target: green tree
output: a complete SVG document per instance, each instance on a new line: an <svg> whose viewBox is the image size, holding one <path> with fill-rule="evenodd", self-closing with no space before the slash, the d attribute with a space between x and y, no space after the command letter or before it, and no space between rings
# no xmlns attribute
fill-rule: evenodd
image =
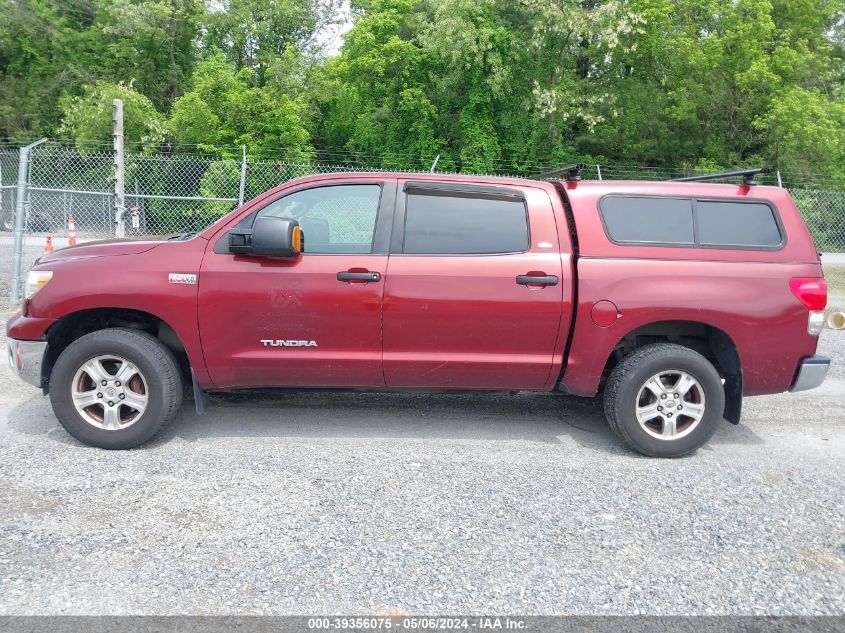
<svg viewBox="0 0 845 633"><path fill-rule="evenodd" d="M841 151L845 94L845 0L353 0L354 24L336 58L322 55L326 29L338 20L338 0L0 0L0 136L56 135L60 130L83 139L106 136L74 108L92 115L94 101L108 98L91 87L121 86L148 99L154 110L139 102L132 107L151 124L137 138L162 138L154 111L168 115L166 138L225 155L233 145L247 144L264 157L284 148L303 158L311 154L311 144L326 156L352 152L358 163L372 156L377 166L427 168L438 154L442 169L534 173L544 164L586 159L657 166L776 165L787 171L845 176Z"/></svg>
<svg viewBox="0 0 845 633"><path fill-rule="evenodd" d="M65 90L79 84L83 72L77 61L77 35L93 21L93 13L85 0L69 0L65 3L56 3L45 0L0 0L0 136L46 135L55 133L61 117L57 102Z"/></svg>
<svg viewBox="0 0 845 633"><path fill-rule="evenodd" d="M283 148L293 157L305 157L310 153L309 134L300 117L305 106L302 99L293 99L272 84L261 87L254 85L254 73L246 68L235 72L230 63L221 56L216 56L199 65L194 76L192 89L174 102L168 125L171 134L179 143L199 145L201 150L224 155L230 155L236 146L247 145L253 156L272 155Z"/></svg>
<svg viewBox="0 0 845 633"><path fill-rule="evenodd" d="M127 144L139 144L149 147L157 145L164 140L166 132L164 116L156 110L150 99L136 91L129 85L100 82L95 85L84 88L83 95L76 97L66 97L62 102L63 117L59 133L75 139L78 144L83 147L94 142L108 142L112 140L113 126L113 101L120 98L123 102L124 118L124 139Z"/></svg>
<svg viewBox="0 0 845 633"><path fill-rule="evenodd" d="M195 59L195 41L198 34L198 24L203 8L202 0L93 0L95 8L95 20L82 36L82 58L90 68L96 69L97 77L116 82L132 82L136 89L150 99L157 109L166 112L174 99L182 93L182 88L190 77Z"/></svg>
<svg viewBox="0 0 845 633"><path fill-rule="evenodd" d="M791 86L779 91L763 115L755 120L756 128L762 132L770 154L779 167L794 177L818 172L845 179L845 102L832 100L819 90Z"/></svg>
<svg viewBox="0 0 845 633"><path fill-rule="evenodd" d="M517 4L503 0L374 0L365 4L339 55L325 70L334 79L333 90L320 105L325 125L315 134L321 143L336 144L342 140L345 148L385 156L407 156L408 166L420 166L438 153L445 154L442 167L492 172L508 164L510 169L528 170L539 161L565 159L578 153L577 135L590 132L605 118L612 95L604 78L610 53L630 47L623 39L636 35L641 20L621 2L601 2L587 9L582 3L529 0Z"/></svg>
<svg viewBox="0 0 845 633"><path fill-rule="evenodd" d="M199 0L16 0L0 0L0 135L56 135L63 113L62 97L82 95L86 87L100 82L133 84L136 90L150 99L157 109L166 111L190 75L196 55L197 20L203 7Z"/></svg>
<svg viewBox="0 0 845 633"><path fill-rule="evenodd" d="M339 0L222 0L211 4L204 20L203 46L210 54L223 53L236 70L246 69L254 71L258 85L262 86L271 79L276 62L292 49L302 53L311 52L318 47L317 34L337 21Z"/></svg>

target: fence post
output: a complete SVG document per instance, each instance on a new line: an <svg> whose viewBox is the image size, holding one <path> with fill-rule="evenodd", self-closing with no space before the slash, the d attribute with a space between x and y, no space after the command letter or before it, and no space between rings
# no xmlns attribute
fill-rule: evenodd
<svg viewBox="0 0 845 633"><path fill-rule="evenodd" d="M246 154L246 145L242 145L242 162L241 167L239 188L238 207L242 206L244 202L245 185L246 173L247 169Z"/></svg>
<svg viewBox="0 0 845 633"><path fill-rule="evenodd" d="M20 288L22 280L23 250L26 218L25 207L29 177L29 159L31 150L49 139L44 138L20 149L19 158L19 166L15 210L14 243L11 288L11 302L16 305L20 300Z"/></svg>
<svg viewBox="0 0 845 633"><path fill-rule="evenodd" d="M125 229L123 216L125 208L125 190L123 119L123 102L119 99L113 99L113 139L115 176L114 187L115 236L119 238L125 237Z"/></svg>

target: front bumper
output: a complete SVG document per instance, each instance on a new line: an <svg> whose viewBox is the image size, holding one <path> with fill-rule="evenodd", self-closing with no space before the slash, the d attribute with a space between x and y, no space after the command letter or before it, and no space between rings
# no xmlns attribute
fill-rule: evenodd
<svg viewBox="0 0 845 633"><path fill-rule="evenodd" d="M811 356L802 360L794 383L790 390L792 392L803 391L813 389L821 385L825 379L829 369L830 363L830 359L822 356Z"/></svg>
<svg viewBox="0 0 845 633"><path fill-rule="evenodd" d="M19 378L39 388L43 388L42 371L48 345L47 341L36 341L8 339L8 358L10 366Z"/></svg>

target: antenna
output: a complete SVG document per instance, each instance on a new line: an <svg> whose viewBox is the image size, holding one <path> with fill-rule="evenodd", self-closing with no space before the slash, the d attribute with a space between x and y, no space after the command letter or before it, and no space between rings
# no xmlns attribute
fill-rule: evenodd
<svg viewBox="0 0 845 633"><path fill-rule="evenodd" d="M569 182L577 181L581 181L581 172L588 166L584 163L578 163L539 174L534 178L541 179L546 179L560 177Z"/></svg>
<svg viewBox="0 0 845 633"><path fill-rule="evenodd" d="M713 174L691 176L670 180L673 182L696 182L725 179L735 177L743 177L743 185L750 186L756 183L753 182L755 176L762 174L768 174L771 170L767 167L753 169L732 171Z"/></svg>
<svg viewBox="0 0 845 633"><path fill-rule="evenodd" d="M430 169L430 173L434 173L437 165L440 158L440 154L438 154L435 158L432 164Z"/></svg>

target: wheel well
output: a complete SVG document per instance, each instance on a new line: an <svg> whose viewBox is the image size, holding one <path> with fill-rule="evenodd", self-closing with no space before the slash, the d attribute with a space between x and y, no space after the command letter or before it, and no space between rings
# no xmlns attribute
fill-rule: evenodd
<svg viewBox="0 0 845 633"><path fill-rule="evenodd" d="M636 349L652 343L667 342L684 346L701 354L711 362L725 382L725 391L726 401L724 417L730 422L738 423L740 413L742 394L742 374L739 356L734 341L722 330L705 323L690 321L661 321L642 326L627 334L618 342L607 361L602 376L602 385L619 361Z"/></svg>
<svg viewBox="0 0 845 633"><path fill-rule="evenodd" d="M117 327L137 329L156 337L172 351L182 372L186 377L190 377L190 364L183 344L172 327L159 317L143 311L120 308L97 308L70 313L61 318L47 330L48 355L42 372L47 384L53 365L63 350L80 337L95 331Z"/></svg>

